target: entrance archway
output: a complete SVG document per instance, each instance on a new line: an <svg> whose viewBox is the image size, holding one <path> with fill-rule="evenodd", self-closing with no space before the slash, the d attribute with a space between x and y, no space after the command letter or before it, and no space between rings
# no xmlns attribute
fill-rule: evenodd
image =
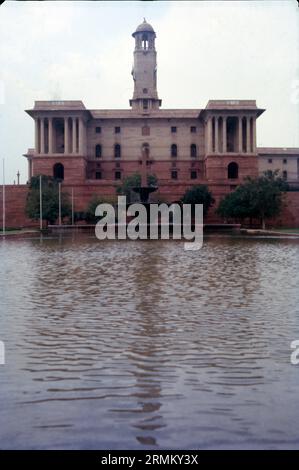
<svg viewBox="0 0 299 470"><path fill-rule="evenodd" d="M63 164L60 163L56 163L53 167L53 176L55 179L62 180L64 179L64 168Z"/></svg>
<svg viewBox="0 0 299 470"><path fill-rule="evenodd" d="M228 179L237 179L238 177L238 164L235 162L230 162L227 169L228 173L227 175Z"/></svg>

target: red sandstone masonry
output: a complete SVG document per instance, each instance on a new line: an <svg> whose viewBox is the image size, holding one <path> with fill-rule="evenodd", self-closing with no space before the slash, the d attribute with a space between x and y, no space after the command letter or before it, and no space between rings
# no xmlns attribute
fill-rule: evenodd
<svg viewBox="0 0 299 470"><path fill-rule="evenodd" d="M25 212L26 199L28 191L28 185L6 185L5 190L6 212L6 227L9 228L32 227L38 225L38 222L32 220L26 217ZM0 194L0 223L1 229L3 222L3 193L1 187Z"/></svg>
<svg viewBox="0 0 299 470"><path fill-rule="evenodd" d="M25 215L25 207L28 190L28 185L6 185L6 227L27 227L38 226L38 222L28 219ZM71 194L71 188L74 188L74 207L75 211L82 211L86 209L91 199L95 194L101 197L108 197L115 196L115 191L116 185L115 181L106 182L100 181L87 184L81 184L73 185L63 184L63 190ZM299 192L288 192L285 196L285 208L283 214L274 221L271 221L271 225L288 227L290 228L299 227ZM179 200L186 190L193 185L188 182L168 182L166 183L161 182L159 189L159 194L164 201L171 202ZM210 210L205 223L220 223L224 221L214 213L221 198L230 191L230 184L214 184L208 185L215 199L215 204ZM0 225L2 228L2 190L0 190Z"/></svg>

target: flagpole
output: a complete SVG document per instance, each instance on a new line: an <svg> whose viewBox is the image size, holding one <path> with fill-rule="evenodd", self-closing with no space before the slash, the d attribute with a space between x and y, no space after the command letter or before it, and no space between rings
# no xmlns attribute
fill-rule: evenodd
<svg viewBox="0 0 299 470"><path fill-rule="evenodd" d="M72 204L72 225L74 225L74 192L72 187L72 202L71 200Z"/></svg>
<svg viewBox="0 0 299 470"><path fill-rule="evenodd" d="M58 220L59 218L58 222L60 227L61 223L61 182L58 183L59 191L59 217Z"/></svg>
<svg viewBox="0 0 299 470"><path fill-rule="evenodd" d="M41 231L43 227L42 220L42 175L39 176L40 183L39 187L40 191L40 229Z"/></svg>
<svg viewBox="0 0 299 470"><path fill-rule="evenodd" d="M2 227L3 235L5 235L5 233L6 225L5 227L6 221L6 209L5 192L5 160L3 157L3 202L3 208L2 221Z"/></svg>

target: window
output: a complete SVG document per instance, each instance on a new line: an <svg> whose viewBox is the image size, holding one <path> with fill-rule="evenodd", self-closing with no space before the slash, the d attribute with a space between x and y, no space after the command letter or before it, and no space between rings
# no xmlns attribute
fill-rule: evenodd
<svg viewBox="0 0 299 470"><path fill-rule="evenodd" d="M171 157L177 157L177 146L176 144L172 144L171 147Z"/></svg>
<svg viewBox="0 0 299 470"><path fill-rule="evenodd" d="M98 134L102 133L101 132L101 126L100 128L99 126L95 128L95 132Z"/></svg>
<svg viewBox="0 0 299 470"><path fill-rule="evenodd" d="M171 179L177 180L177 175L178 177L177 172L176 170L172 170L171 173Z"/></svg>
<svg viewBox="0 0 299 470"><path fill-rule="evenodd" d="M197 179L197 171L193 170L191 170L190 174L190 178L193 179Z"/></svg>
<svg viewBox="0 0 299 470"><path fill-rule="evenodd" d="M148 93L148 89L147 88L143 88L143 93L146 94Z"/></svg>
<svg viewBox="0 0 299 470"><path fill-rule="evenodd" d="M142 48L145 50L149 49L148 48L148 36L147 34L143 34L142 37Z"/></svg>
<svg viewBox="0 0 299 470"><path fill-rule="evenodd" d="M142 134L143 136L147 136L150 135L150 127L147 126L143 126L142 129Z"/></svg>
<svg viewBox="0 0 299 470"><path fill-rule="evenodd" d="M119 171L115 171L115 180L120 180L121 178L121 172Z"/></svg>
<svg viewBox="0 0 299 470"><path fill-rule="evenodd" d="M191 134L192 133L196 133L197 131L197 130L196 126L191 126L190 129Z"/></svg>
<svg viewBox="0 0 299 470"><path fill-rule="evenodd" d="M148 100L147 99L143 99L143 109L147 110L148 108Z"/></svg>
<svg viewBox="0 0 299 470"><path fill-rule="evenodd" d="M190 154L192 158L195 158L197 155L197 149L196 144L191 144L190 149Z"/></svg>
<svg viewBox="0 0 299 470"><path fill-rule="evenodd" d="M117 126L116 128L115 126L115 134L117 134L121 132L121 128Z"/></svg>
<svg viewBox="0 0 299 470"><path fill-rule="evenodd" d="M53 176L55 179L62 180L64 179L64 168L63 164L60 163L56 163L53 167Z"/></svg>
<svg viewBox="0 0 299 470"><path fill-rule="evenodd" d="M119 144L115 144L114 149L114 157L116 158L120 158L121 156L121 146Z"/></svg>
<svg viewBox="0 0 299 470"><path fill-rule="evenodd" d="M287 164L287 159L283 159L283 164Z"/></svg>
<svg viewBox="0 0 299 470"><path fill-rule="evenodd" d="M102 179L102 175L101 171L96 171L95 177L97 180Z"/></svg>
<svg viewBox="0 0 299 470"><path fill-rule="evenodd" d="M287 177L287 172L285 169L282 173L283 177L283 179L285 179L286 181Z"/></svg>
<svg viewBox="0 0 299 470"><path fill-rule="evenodd" d="M273 163L272 162L272 158L269 158L268 161L269 164Z"/></svg>
<svg viewBox="0 0 299 470"><path fill-rule="evenodd" d="M102 155L102 149L100 144L97 144L95 148L95 156L96 158L100 158Z"/></svg>
<svg viewBox="0 0 299 470"><path fill-rule="evenodd" d="M228 178L231 179L237 179L238 177L238 164L235 162L230 162L228 166Z"/></svg>
<svg viewBox="0 0 299 470"><path fill-rule="evenodd" d="M177 131L177 127L176 126L172 126L171 129L171 133L176 133Z"/></svg>

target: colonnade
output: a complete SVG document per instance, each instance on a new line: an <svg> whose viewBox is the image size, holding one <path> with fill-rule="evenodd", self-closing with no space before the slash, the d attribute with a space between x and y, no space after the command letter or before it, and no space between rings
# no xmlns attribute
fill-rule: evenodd
<svg viewBox="0 0 299 470"><path fill-rule="evenodd" d="M207 153L256 153L256 116L245 116L241 115L237 116L219 115L209 116L206 122L206 147Z"/></svg>
<svg viewBox="0 0 299 470"><path fill-rule="evenodd" d="M82 155L86 145L86 130L83 119L82 117L39 117L35 119L35 154L78 154Z"/></svg>

